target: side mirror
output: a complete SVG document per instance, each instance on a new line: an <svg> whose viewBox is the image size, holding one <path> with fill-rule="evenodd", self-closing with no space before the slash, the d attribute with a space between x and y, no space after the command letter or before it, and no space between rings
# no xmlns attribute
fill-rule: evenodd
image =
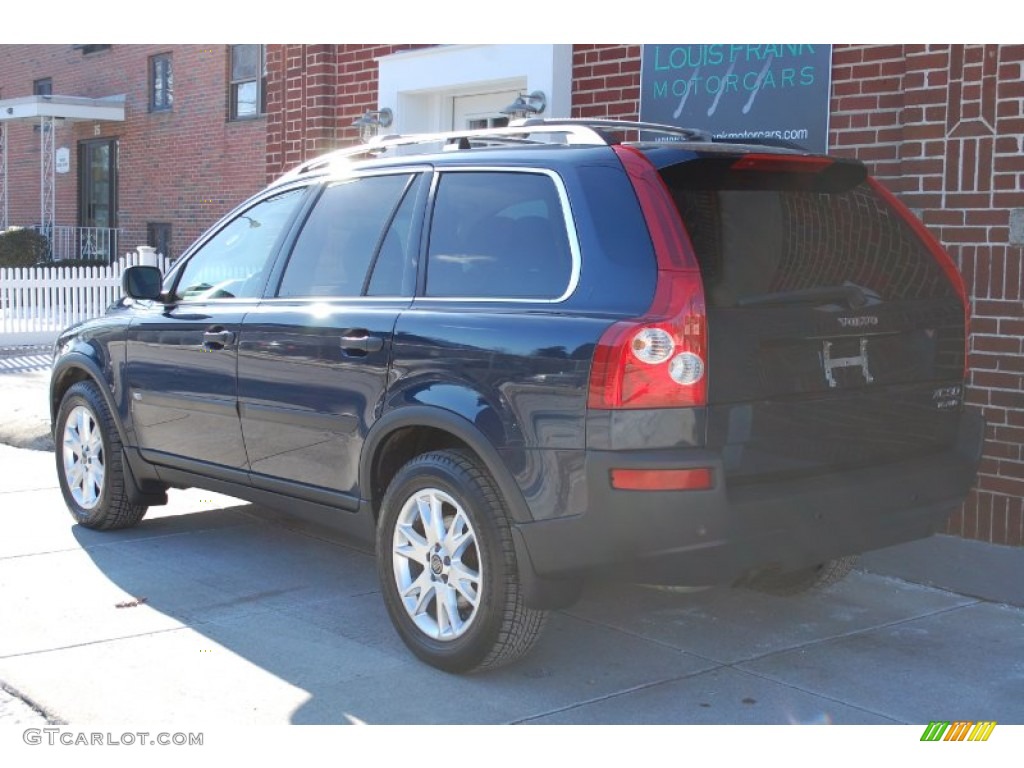
<svg viewBox="0 0 1024 768"><path fill-rule="evenodd" d="M161 290L163 278L161 271L155 266L142 265L129 267L122 275L122 287L125 294L133 299L159 301L162 296Z"/></svg>

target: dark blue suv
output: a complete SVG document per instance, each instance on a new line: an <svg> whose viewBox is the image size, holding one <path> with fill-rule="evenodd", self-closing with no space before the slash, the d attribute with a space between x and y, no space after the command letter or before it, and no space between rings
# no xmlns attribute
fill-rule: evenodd
<svg viewBox="0 0 1024 768"><path fill-rule="evenodd" d="M57 342L50 394L61 488L78 523L103 530L134 525L174 487L200 486L306 516L376 544L382 593L394 626L416 656L444 670L465 671L512 661L534 646L549 609L572 603L585 576L610 572L646 583L699 585L737 583L776 593L800 592L841 578L860 552L930 535L964 499L974 481L983 435L983 421L963 408L968 300L954 264L914 217L856 162L767 147L719 143L698 132L629 122L525 121L506 129L394 138L326 155L295 170L233 211L193 245L166 275L141 266L125 273L126 299L105 317L68 329Z"/></svg>

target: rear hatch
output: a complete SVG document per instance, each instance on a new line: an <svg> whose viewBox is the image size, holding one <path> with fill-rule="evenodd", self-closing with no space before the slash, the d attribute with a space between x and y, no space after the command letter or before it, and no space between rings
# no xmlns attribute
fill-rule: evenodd
<svg viewBox="0 0 1024 768"><path fill-rule="evenodd" d="M965 352L965 319L961 285L948 258L891 196L866 176L860 163L791 155L711 153L684 158L655 150L649 154L671 193L694 246L704 281L708 329L708 445L721 451L730 484L895 461L949 448L954 442L961 407Z"/></svg>

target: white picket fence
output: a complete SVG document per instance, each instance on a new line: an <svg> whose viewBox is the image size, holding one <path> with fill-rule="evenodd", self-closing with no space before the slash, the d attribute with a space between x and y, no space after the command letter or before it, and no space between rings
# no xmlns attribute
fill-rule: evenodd
<svg viewBox="0 0 1024 768"><path fill-rule="evenodd" d="M101 267L28 268L0 269L0 347L30 346L52 343L63 329L77 322L102 315L108 307L122 296L121 283L122 275L127 267L145 263L154 264L152 255L145 258L136 252L130 252L113 265ZM162 255L156 255L156 265L164 272L169 263Z"/></svg>

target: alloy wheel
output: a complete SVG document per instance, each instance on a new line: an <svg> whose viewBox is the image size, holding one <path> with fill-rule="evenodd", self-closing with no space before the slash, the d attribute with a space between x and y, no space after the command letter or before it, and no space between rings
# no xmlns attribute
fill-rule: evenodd
<svg viewBox="0 0 1024 768"><path fill-rule="evenodd" d="M89 408L79 405L71 410L65 422L62 439L62 452L64 472L68 488L75 502L84 509L91 510L97 505L103 492L106 470L103 443L100 427L95 416Z"/></svg>
<svg viewBox="0 0 1024 768"><path fill-rule="evenodd" d="M400 511L392 539L393 573L400 600L410 618L425 635L436 640L447 641L459 638L469 629L478 613L483 573L476 533L466 512L452 496L436 488L425 488L409 497Z"/></svg>

